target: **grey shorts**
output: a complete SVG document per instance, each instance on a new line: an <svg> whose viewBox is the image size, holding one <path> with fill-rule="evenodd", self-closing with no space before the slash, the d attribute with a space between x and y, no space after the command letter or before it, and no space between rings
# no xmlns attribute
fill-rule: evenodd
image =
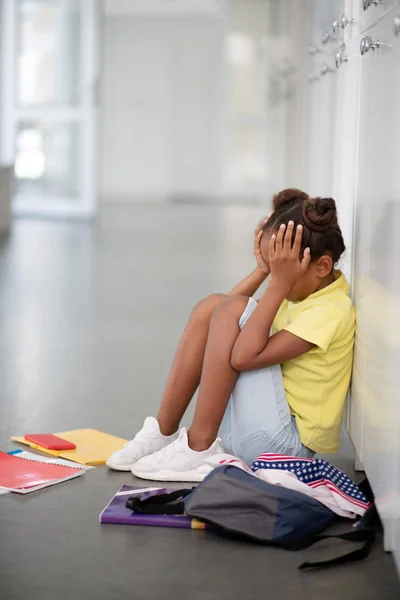
<svg viewBox="0 0 400 600"><path fill-rule="evenodd" d="M262 453L268 452L310 458L316 454L301 443L295 419L291 412L287 401L280 365L257 370L240 373L227 407L219 432L225 451L242 459L249 465ZM257 306L257 302L251 297L239 321L239 325L241 329Z"/></svg>

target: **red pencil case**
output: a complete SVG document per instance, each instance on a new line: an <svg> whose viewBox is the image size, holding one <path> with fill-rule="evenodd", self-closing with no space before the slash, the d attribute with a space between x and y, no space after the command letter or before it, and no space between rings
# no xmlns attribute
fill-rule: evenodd
<svg viewBox="0 0 400 600"><path fill-rule="evenodd" d="M51 434L29 434L24 436L26 440L31 442L41 447L52 450L72 450L76 448L76 445L55 435Z"/></svg>

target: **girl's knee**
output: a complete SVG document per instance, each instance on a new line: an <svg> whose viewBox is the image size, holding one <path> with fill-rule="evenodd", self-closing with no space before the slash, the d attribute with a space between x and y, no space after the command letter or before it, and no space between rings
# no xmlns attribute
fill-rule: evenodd
<svg viewBox="0 0 400 600"><path fill-rule="evenodd" d="M240 318L246 307L248 303L249 298L245 296L231 296L233 297L228 297L215 308L213 312L213 318L219 315L226 315L227 313L236 317Z"/></svg>
<svg viewBox="0 0 400 600"><path fill-rule="evenodd" d="M214 293L206 297L196 304L192 311L192 316L199 318L206 318L210 319L215 309L225 301L229 297L225 294Z"/></svg>

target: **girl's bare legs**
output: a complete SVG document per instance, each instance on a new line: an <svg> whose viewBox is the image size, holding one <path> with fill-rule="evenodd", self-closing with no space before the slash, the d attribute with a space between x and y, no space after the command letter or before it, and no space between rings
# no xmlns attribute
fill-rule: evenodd
<svg viewBox="0 0 400 600"><path fill-rule="evenodd" d="M234 344L239 334L239 320L248 302L248 298L243 296L235 296L227 299L214 311L210 323L204 357L198 397L193 422L188 433L189 445L194 451L203 451L209 448L216 438L231 394L234 388L239 374L231 366L231 355Z"/></svg>
<svg viewBox="0 0 400 600"><path fill-rule="evenodd" d="M157 416L161 433L168 436L176 432L180 422L199 384L202 370L210 323L213 313L218 306L225 301L228 296L221 294L213 294L200 302L193 310L179 343L163 395L161 405Z"/></svg>

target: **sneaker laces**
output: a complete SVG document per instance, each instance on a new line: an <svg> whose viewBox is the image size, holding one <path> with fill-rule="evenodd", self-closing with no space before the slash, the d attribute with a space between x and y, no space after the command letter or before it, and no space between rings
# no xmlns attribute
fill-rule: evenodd
<svg viewBox="0 0 400 600"><path fill-rule="evenodd" d="M143 452L147 451L148 447L148 442L149 438L154 440L158 438L158 434L156 431L142 430L135 435L135 437L124 445L124 448L129 448L130 446L133 451L134 445L139 447L139 449Z"/></svg>
<svg viewBox="0 0 400 600"><path fill-rule="evenodd" d="M182 450L183 446L181 436L173 442L162 448L151 456L159 463L163 462L164 460L168 460L172 458L177 452Z"/></svg>
<svg viewBox="0 0 400 600"><path fill-rule="evenodd" d="M184 450L185 446L189 448L187 444L185 444L185 436L182 432L175 441L168 445L164 447L151 456L159 463L163 462L164 460L168 460L172 458L178 452ZM219 445L223 444L221 438L217 437L213 444L218 443Z"/></svg>

